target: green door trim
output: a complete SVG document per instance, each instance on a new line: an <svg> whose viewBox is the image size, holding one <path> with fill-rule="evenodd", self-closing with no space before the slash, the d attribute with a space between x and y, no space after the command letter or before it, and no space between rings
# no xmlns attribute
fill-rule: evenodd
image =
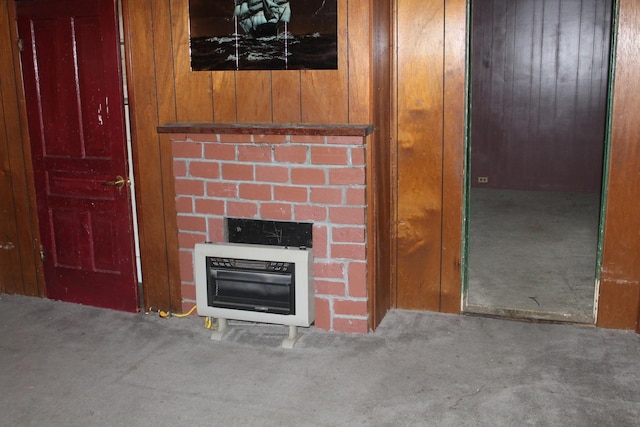
<svg viewBox="0 0 640 427"><path fill-rule="evenodd" d="M607 108L606 125L603 162L603 171L601 197L601 205L598 235L598 241L596 263L596 282L594 308L594 321L597 322L599 289L602 269L602 264L604 240L604 234L606 215L607 194L609 179L611 139L612 128L614 89L618 30L620 7L620 0L613 0L613 5L611 29L611 40L610 45L608 86L607 97Z"/></svg>

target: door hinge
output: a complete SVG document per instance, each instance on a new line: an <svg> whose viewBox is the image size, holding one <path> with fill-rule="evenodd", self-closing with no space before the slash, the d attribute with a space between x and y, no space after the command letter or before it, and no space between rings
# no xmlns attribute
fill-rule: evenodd
<svg viewBox="0 0 640 427"><path fill-rule="evenodd" d="M23 39L19 38L17 40L17 45L20 52L23 52L24 50L24 43Z"/></svg>
<svg viewBox="0 0 640 427"><path fill-rule="evenodd" d="M40 252L40 257L42 262L45 262L46 260L46 253L44 249L41 249Z"/></svg>

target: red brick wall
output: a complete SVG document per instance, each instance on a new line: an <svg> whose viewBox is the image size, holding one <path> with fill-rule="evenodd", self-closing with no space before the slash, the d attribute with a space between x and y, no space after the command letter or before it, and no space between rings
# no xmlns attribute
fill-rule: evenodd
<svg viewBox="0 0 640 427"><path fill-rule="evenodd" d="M193 274L193 245L202 241L225 242L224 217L305 222L312 222L316 312L315 326L322 329L346 332L367 333L368 327L367 265L366 253L365 142L362 137L221 134L217 135L191 134L184 135L172 134L177 213L178 218L183 307L189 310L195 303L195 288Z"/></svg>

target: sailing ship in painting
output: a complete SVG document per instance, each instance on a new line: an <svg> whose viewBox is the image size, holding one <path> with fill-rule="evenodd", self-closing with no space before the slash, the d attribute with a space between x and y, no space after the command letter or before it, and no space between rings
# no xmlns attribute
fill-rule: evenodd
<svg viewBox="0 0 640 427"><path fill-rule="evenodd" d="M233 0L232 22L234 27L227 34L221 35L191 37L191 66L193 71L238 70L282 70L305 69L337 69L337 13L336 0L307 0L305 9L300 3L293 13L289 0ZM292 32L291 20L302 15L302 21L307 23L301 29L300 21L294 21L298 26L298 31ZM332 7L325 8L325 3L331 3ZM314 27L316 20L321 26ZM219 2L231 0L214 0Z"/></svg>
<svg viewBox="0 0 640 427"><path fill-rule="evenodd" d="M291 15L291 9L288 0L234 0L235 4L234 15L238 20L238 23L246 34L253 38L274 37L278 35L280 29L283 28L285 36L287 32L287 25L290 21Z"/></svg>

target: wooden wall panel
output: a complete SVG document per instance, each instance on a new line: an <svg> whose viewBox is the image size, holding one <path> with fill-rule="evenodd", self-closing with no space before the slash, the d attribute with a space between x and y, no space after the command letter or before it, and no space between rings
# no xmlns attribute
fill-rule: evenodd
<svg viewBox="0 0 640 427"><path fill-rule="evenodd" d="M347 55L348 65L348 107L350 123L369 123L371 102L370 97L371 85L370 81L371 59L370 53L372 24L370 14L362 13L363 10L384 8L385 0L379 0L370 4L370 0L348 0L348 51ZM375 29L384 35L386 29L375 24ZM391 70L387 69L380 70L388 72ZM391 15L387 15L387 21Z"/></svg>
<svg viewBox="0 0 640 427"><path fill-rule="evenodd" d="M440 280L442 224L442 177L443 127L444 0L398 0L397 33L397 83L398 110L397 125L398 164L397 191L397 304L398 308L440 310Z"/></svg>
<svg viewBox="0 0 640 427"><path fill-rule="evenodd" d="M176 94L177 90L189 88L189 82L176 76L173 71L175 62L184 63L184 57L180 54L185 50L179 48L179 42L175 42L171 50L172 40L181 38L177 30L175 35L170 31L151 33L148 48L149 52L140 53L138 49L133 49L138 45L129 44L133 50L132 55L153 60L153 67L149 67L153 71L157 88L151 93L160 95L154 96L155 100L157 120L177 120L176 113L176 107L178 100ZM149 24L153 26L173 28L170 4L168 1L152 1L152 6L149 10ZM137 103L133 102L135 108L137 108ZM189 96L194 94L186 92Z"/></svg>
<svg viewBox="0 0 640 427"><path fill-rule="evenodd" d="M18 249L18 234L12 183L11 168L9 157L9 142L14 136L10 133L11 127L9 114L11 107L5 110L4 104L11 102L11 87L6 87L4 78L0 82L0 115L3 119L0 135L0 198L2 202L0 210L0 264L4 273L0 278L0 292L13 293L21 293L24 283L20 263L20 255ZM3 32L0 44L0 55L12 57L10 43L8 20L4 19L0 23L0 28ZM2 63L2 76L7 68L13 73L12 62ZM3 14L1 18L7 18L7 14ZM5 8L9 6L3 4Z"/></svg>
<svg viewBox="0 0 640 427"><path fill-rule="evenodd" d="M15 10L12 0L0 0L0 89L0 256L0 292L37 296L45 295L41 261L37 258L39 247L39 236L35 212L35 195L31 173L31 159L28 147L29 141L26 129L26 115L22 109L23 101L20 73L20 63L17 49L16 34L11 30L15 28Z"/></svg>
<svg viewBox="0 0 640 427"><path fill-rule="evenodd" d="M216 72L212 73L213 90L214 122L227 123L234 123L238 121L237 110L237 99L235 90L236 86L236 72L232 71L226 71L222 72Z"/></svg>
<svg viewBox="0 0 640 427"><path fill-rule="evenodd" d="M640 309L640 266L638 255L640 251L640 211L638 207L638 196L640 187L640 123L631 111L635 111L640 103L640 82L638 78L640 42L636 34L640 26L640 3L633 0L621 0L620 5L613 100L612 122L603 252L597 325L605 327L632 329L637 329Z"/></svg>
<svg viewBox="0 0 640 427"><path fill-rule="evenodd" d="M442 243L440 312L459 313L461 309L462 275L462 235L464 202L463 198L464 180L466 89L465 81L467 32L466 27L466 0L450 0L445 3L445 18L444 73L444 124L443 147Z"/></svg>
<svg viewBox="0 0 640 427"><path fill-rule="evenodd" d="M392 54L391 44L393 27L392 22L392 0L377 0L372 3L372 36L372 71L371 117L370 121L375 125L375 131L369 138L367 145L368 166L367 173L367 183L373 190L367 203L368 223L375 225L368 228L368 257L370 264L368 277L370 329L376 328L392 304L392 261L394 228L389 225L394 223L391 186L392 174L391 128L392 108L391 72Z"/></svg>
<svg viewBox="0 0 640 427"><path fill-rule="evenodd" d="M2 202L0 210L0 264L4 273L0 277L0 292L9 293L22 293L24 282L20 261L20 254L18 248L19 241L18 234L10 164L9 157L9 141L11 137L8 131L7 115L4 108L5 99L4 92L10 89L5 87L0 79L0 96L2 96L0 104L0 117L5 118L0 135L0 198ZM7 52L0 45L0 54Z"/></svg>
<svg viewBox="0 0 640 427"><path fill-rule="evenodd" d="M349 1L363 1L361 0L338 0L338 70L301 70L301 93L302 123L349 123L349 90L348 82L350 65L348 60L349 34L347 27L348 20L347 15Z"/></svg>
<svg viewBox="0 0 640 427"><path fill-rule="evenodd" d="M176 0L168 2L168 6L156 7L154 11L171 14L167 16L157 16L156 20L163 26L159 28L169 28L173 31L158 31L157 34L161 36L161 40L156 40L157 53L166 57L160 59L156 54L156 63L173 67L170 74L166 74L167 79L160 79L162 86L158 91L161 104L161 120L171 120L171 117L177 115L176 120L183 121L213 121L213 96L211 74L207 72L192 72L190 64L190 49L189 18L188 14L189 0ZM175 80L174 88L170 88L166 83ZM162 110L166 107L169 117L165 118ZM172 55L166 50L165 46L172 46ZM171 111L170 101L175 101L175 109ZM173 89L173 94L167 89ZM158 2L161 6L164 2ZM171 58L172 62L166 61Z"/></svg>
<svg viewBox="0 0 640 427"><path fill-rule="evenodd" d="M348 97L346 73L342 71L305 71L301 71L301 117L303 123L348 123L348 108L346 104ZM331 87L331 91L326 90Z"/></svg>
<svg viewBox="0 0 640 427"><path fill-rule="evenodd" d="M170 146L166 140L161 147L161 140L156 131L162 113L164 120L175 119L175 104L163 100L170 99L174 92L173 79L167 76L171 71L171 55L167 54L170 47L170 14L169 1L141 1L123 0L123 13L126 36L125 41L127 61L128 83L132 127L133 157L141 257L144 301L145 308L165 309L179 311L181 306L177 244L177 229L175 225L175 211L167 210L173 203L172 176L167 176L167 162L171 162Z"/></svg>
<svg viewBox="0 0 640 427"><path fill-rule="evenodd" d="M599 192L601 187L603 153L605 133L611 1L595 0L566 1L554 0L503 0L483 1L473 2L472 78L470 83L473 96L472 117L472 184L485 187L530 190L543 190ZM488 184L477 184L479 176L488 177Z"/></svg>
<svg viewBox="0 0 640 427"><path fill-rule="evenodd" d="M295 71L272 71L272 87L273 123L301 123L301 107L300 103L301 97L301 77L299 72Z"/></svg>
<svg viewBox="0 0 640 427"><path fill-rule="evenodd" d="M157 123L179 120L181 114L185 117L195 116L202 120L210 120L213 115L211 80L207 75L188 75L180 79L175 70L183 68L190 69L188 20L184 18L184 11L188 6L188 0L153 1L152 15L154 24L166 29L159 39L154 38L154 65L157 77L155 92L157 96L158 112ZM164 233L154 236L154 243L165 251L166 273L164 280L156 284L143 279L145 289L152 287L156 290L160 290L157 307L161 309L167 307L176 312L182 311L181 281L179 267L177 221L175 206L175 190L173 182L173 164L172 145L170 139L163 135L157 138L160 161L155 167L160 178L160 186L156 190L156 195L148 192L147 199L151 196L161 201L161 209L157 213L164 227ZM167 91L167 82L174 82L173 93ZM171 45L174 53L169 56L164 49ZM153 248L157 253L161 256L161 250ZM156 227L160 227L159 220ZM208 98L201 95L207 94Z"/></svg>
<svg viewBox="0 0 640 427"><path fill-rule="evenodd" d="M271 73L263 71L240 71L236 73L236 95L238 99L237 108L237 116L238 122L251 123L265 123L272 122L272 114L271 91L269 90L271 86Z"/></svg>

